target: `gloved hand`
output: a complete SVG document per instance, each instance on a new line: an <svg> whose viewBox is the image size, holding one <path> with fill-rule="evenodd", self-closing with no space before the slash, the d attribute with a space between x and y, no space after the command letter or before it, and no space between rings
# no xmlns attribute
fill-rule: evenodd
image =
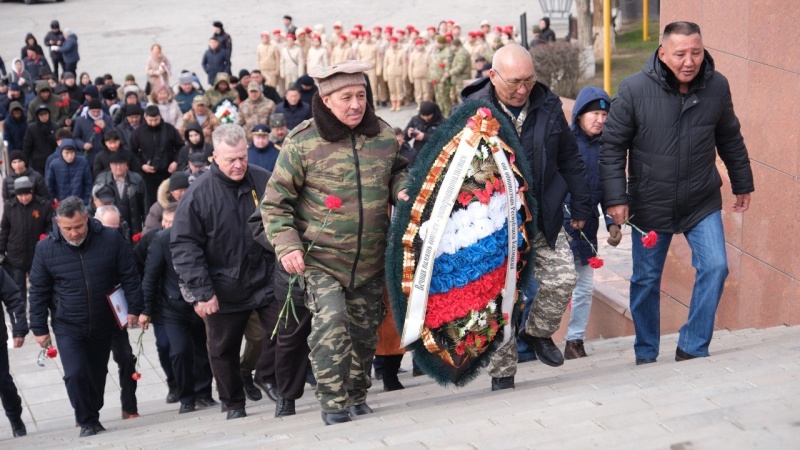
<svg viewBox="0 0 800 450"><path fill-rule="evenodd" d="M607 240L607 243L615 247L621 242L622 238L622 234L620 226L615 224L611 224L608 230L610 234Z"/></svg>

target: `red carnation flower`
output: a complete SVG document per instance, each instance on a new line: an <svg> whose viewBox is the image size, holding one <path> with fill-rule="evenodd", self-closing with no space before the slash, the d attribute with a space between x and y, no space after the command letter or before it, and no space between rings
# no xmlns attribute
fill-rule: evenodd
<svg viewBox="0 0 800 450"><path fill-rule="evenodd" d="M141 379L142 378L142 374L138 372L134 372L131 376L131 378L135 381L137 381Z"/></svg>
<svg viewBox="0 0 800 450"><path fill-rule="evenodd" d="M46 234L42 233L41 235L40 233L39 240L42 240L46 238Z"/></svg>
<svg viewBox="0 0 800 450"><path fill-rule="evenodd" d="M654 231L649 231L646 235L641 238L643 245L646 248L653 248L656 244L658 240L658 236L656 232Z"/></svg>
<svg viewBox="0 0 800 450"><path fill-rule="evenodd" d="M140 240L142 236L142 232L138 232L132 236L132 240L134 243L138 243Z"/></svg>
<svg viewBox="0 0 800 450"><path fill-rule="evenodd" d="M459 204L466 207L470 204L473 198L473 196L468 192L464 191L459 194L459 195L457 200Z"/></svg>
<svg viewBox="0 0 800 450"><path fill-rule="evenodd" d="M491 194L484 190L476 190L474 193L475 195L482 204L487 205L491 202L490 201Z"/></svg>
<svg viewBox="0 0 800 450"><path fill-rule="evenodd" d="M458 343L455 348L455 351L457 355L463 355L465 352L466 344L462 341Z"/></svg>
<svg viewBox="0 0 800 450"><path fill-rule="evenodd" d="M486 188L485 191L486 191L488 195L492 195L494 191L494 185L491 180L489 180L487 179L485 183Z"/></svg>
<svg viewBox="0 0 800 450"><path fill-rule="evenodd" d="M445 67L445 63L441 62L440 64L439 62L439 68L444 69Z"/></svg>
<svg viewBox="0 0 800 450"><path fill-rule="evenodd" d="M102 129L98 126L94 126L93 129L93 131L97 134L101 133Z"/></svg>
<svg viewBox="0 0 800 450"><path fill-rule="evenodd" d="M46 350L46 356L49 358L56 358L58 354L58 352L56 348L51 346L48 346Z"/></svg>
<svg viewBox="0 0 800 450"><path fill-rule="evenodd" d="M588 262L589 262L590 267L594 269L598 269L604 266L604 260L595 256L596 257L589 258Z"/></svg>
<svg viewBox="0 0 800 450"><path fill-rule="evenodd" d="M327 208L331 210L333 210L338 209L342 207L342 200L339 198L333 195L329 195L325 200L324 202Z"/></svg>

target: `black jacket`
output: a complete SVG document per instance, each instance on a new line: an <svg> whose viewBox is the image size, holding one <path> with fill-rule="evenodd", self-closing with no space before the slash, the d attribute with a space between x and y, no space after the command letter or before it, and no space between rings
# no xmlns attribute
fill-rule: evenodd
<svg viewBox="0 0 800 450"><path fill-rule="evenodd" d="M24 205L15 198L5 201L2 222L0 222L0 254L5 254L5 262L18 269L30 271L36 245L42 234L49 234L52 229L52 208L48 201L37 195L28 205Z"/></svg>
<svg viewBox="0 0 800 450"><path fill-rule="evenodd" d="M52 325L55 332L63 331L84 336L106 333L118 326L107 298L117 285L121 285L127 299L129 314L137 315L142 312L143 305L140 281L130 246L116 229L103 227L97 220L89 218L87 238L80 246L75 247L67 243L57 227L37 245L30 276L30 289L29 293L31 329L36 336L48 334L48 315L52 314Z"/></svg>
<svg viewBox="0 0 800 450"><path fill-rule="evenodd" d="M710 214L721 209L721 178L716 167L717 153L726 166L734 194L745 194L755 190L748 154L740 130L740 124L734 112L729 85L726 78L714 70L714 61L707 52L699 74L691 83L687 94L681 94L672 72L660 62L655 52L640 72L623 80L613 101L603 134L600 158L600 174L606 207L628 203L631 222L644 230L668 233L681 233L689 230Z"/></svg>
<svg viewBox="0 0 800 450"><path fill-rule="evenodd" d="M38 120L28 125L25 136L22 149L29 167L41 174L45 174L45 164L47 159L56 149L57 145L55 137L56 126L51 122L44 123Z"/></svg>
<svg viewBox="0 0 800 450"><path fill-rule="evenodd" d="M142 173L141 165L146 164L154 166L157 172L166 174L169 165L175 161L178 151L184 144L183 140L180 134L174 126L163 121L163 119L155 128L143 123L132 133L129 148L138 159L136 162L137 166L130 169Z"/></svg>
<svg viewBox="0 0 800 450"><path fill-rule="evenodd" d="M197 317L191 305L184 300L179 287L179 278L174 268L170 248L170 229L155 231L154 236L148 248L142 285L144 300L144 313L153 317L153 321L157 323L183 323L190 322Z"/></svg>
<svg viewBox="0 0 800 450"><path fill-rule="evenodd" d="M301 101L296 105L292 106L285 99L277 104L274 113L283 113L285 118L287 129L291 131L295 127L305 120L312 118L312 110L311 105Z"/></svg>
<svg viewBox="0 0 800 450"><path fill-rule="evenodd" d="M2 269L0 269L0 298L12 323L12 337L25 337L28 332L28 324L26 314L26 307L25 299L23 299L18 288L8 274ZM8 338L8 332L5 319L0 322L0 341L5 346Z"/></svg>
<svg viewBox="0 0 800 450"><path fill-rule="evenodd" d="M15 180L20 177L25 176L29 178L33 186L33 194L40 196L48 201L51 198L45 182L43 175L27 167L24 173L18 175L12 170L4 179L2 195L4 200L10 200L15 196L14 185Z"/></svg>
<svg viewBox="0 0 800 450"><path fill-rule="evenodd" d="M429 122L424 121L419 114L412 117L403 131L404 140L407 142L414 140L413 147L413 155L404 155L409 161L409 167L413 166L416 157L423 148L428 139L444 119L438 105L437 105L433 116ZM424 138L421 140L407 134L410 127L424 134Z"/></svg>
<svg viewBox="0 0 800 450"><path fill-rule="evenodd" d="M209 173L199 178L191 184L179 203L173 223L170 246L176 271L193 297L200 301L206 301L217 295L221 313L241 311L265 305L273 298L271 282L274 260L261 245L255 242L247 223L248 219L256 210L270 176L270 172L250 164L242 182L235 182L223 174L216 163L212 163Z"/></svg>
<svg viewBox="0 0 800 450"><path fill-rule="evenodd" d="M212 51L210 48L206 50L203 56L201 64L208 77L208 81L210 85L214 85L216 75L221 72L231 73L231 64L229 52L223 48L219 47L216 51Z"/></svg>
<svg viewBox="0 0 800 450"><path fill-rule="evenodd" d="M568 193L571 194L570 208L574 219L587 220L590 216L590 192L585 167L574 137L563 113L561 99L541 83L536 83L531 91L527 117L523 123L520 139L527 157L531 161L534 180L533 192L539 206L537 226L544 233L549 245L554 249L557 236L563 225L562 205ZM486 77L475 82L465 88L461 94L464 100L484 100L492 103L502 110L496 97L490 79Z"/></svg>
<svg viewBox="0 0 800 450"><path fill-rule="evenodd" d="M130 225L130 234L136 234L142 230L147 211L145 209L145 185L144 181L140 175L134 172L128 171L125 178L125 197L118 191L116 182L113 175L110 171L105 171L96 177L94 186L103 185L108 185L114 192L115 198L114 203L120 211L121 217Z"/></svg>

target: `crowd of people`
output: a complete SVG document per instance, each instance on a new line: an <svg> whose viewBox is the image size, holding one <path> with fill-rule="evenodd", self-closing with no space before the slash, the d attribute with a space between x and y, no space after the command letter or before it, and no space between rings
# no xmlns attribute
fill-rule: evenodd
<svg viewBox="0 0 800 450"><path fill-rule="evenodd" d="M385 297L384 257L390 205L407 200L408 169L453 108L472 100L489 101L506 114L533 166L538 234L532 239L536 250L533 286L522 286L529 311L519 326L520 346L528 345L542 363L558 366L568 359L586 356L583 341L591 303L592 271L588 270L600 224L608 226L611 245L619 244L624 223L658 234L657 252L649 252L635 233L631 298L636 335L636 364L654 363L658 354L658 288L671 235L683 232L701 261L689 315L675 355L678 360L707 356L715 311L727 273L719 212L721 203L714 160L715 146L726 164L737 200L733 211L746 211L753 188L752 175L725 79L715 72L696 25L683 21L668 25L661 45L644 71L625 80L614 103L602 89L588 87L578 95L570 127L558 96L536 80L531 53L514 41L514 27L493 29L486 20L464 38L459 24L447 20L422 32L411 26L344 30L338 21L329 36L322 25L301 29L286 15L283 29L262 33L254 69L231 76L232 37L216 21L203 60L208 86L188 70L172 78L173 68L159 45L152 46L143 88L128 74L120 87L109 73L93 81L86 73L77 76L77 36L54 20L45 39L53 71L32 34L0 90L10 170L2 186L5 203L0 231L0 296L11 318L14 347L21 347L29 329L43 349L58 344L67 390L82 437L105 431L99 420L110 354L119 366L122 419L138 418L136 361L126 328L136 326L154 330L159 361L168 379L167 403L179 403L179 414L219 405L229 420L246 417L246 400L259 401L264 393L276 404L275 417L291 416L307 382L313 383L325 425L339 424L373 411L367 404L373 362L378 362L386 390L403 389L397 377L402 356ZM524 360L514 338L491 355L492 391L513 388L517 362ZM15 436L26 434L20 400L9 374L6 345L0 354L0 393ZM404 129L392 128L376 115L377 106L397 109L414 101L419 111ZM664 127L651 108L674 110L668 103L680 97L706 99ZM571 298L573 308L564 354L552 340ZM682 166L656 174L655 166L675 157L669 143L678 140ZM127 303L127 317L119 318L109 306L108 297L123 293ZM293 303L294 318L279 322L285 299ZM684 136L684 127L693 127L703 138ZM542 21L541 35L550 42L549 23ZM212 398L212 378L222 405ZM626 186L625 169L629 157L631 174ZM608 209L608 221L598 211L598 205Z"/></svg>

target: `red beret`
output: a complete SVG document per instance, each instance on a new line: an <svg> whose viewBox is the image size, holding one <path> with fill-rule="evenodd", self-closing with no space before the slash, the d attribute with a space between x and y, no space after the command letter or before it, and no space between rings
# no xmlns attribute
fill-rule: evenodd
<svg viewBox="0 0 800 450"><path fill-rule="evenodd" d="M278 29L277 29L272 32L273 35L280 35L281 33L282 32Z"/></svg>
<svg viewBox="0 0 800 450"><path fill-rule="evenodd" d="M416 45L420 44L424 44L425 42L425 40L421 38L419 38L415 40L414 44Z"/></svg>
<svg viewBox="0 0 800 450"><path fill-rule="evenodd" d="M436 27L434 26L429 26L425 29L427 30L431 30L436 31Z"/></svg>
<svg viewBox="0 0 800 450"><path fill-rule="evenodd" d="M361 30L363 29L363 26L360 24L356 24L355 23L354 28Z"/></svg>
<svg viewBox="0 0 800 450"><path fill-rule="evenodd" d="M394 29L394 27L392 26L386 26L385 29L387 32L392 32Z"/></svg>
<svg viewBox="0 0 800 450"><path fill-rule="evenodd" d="M389 39L390 42L398 42L399 40L400 39L396 36L391 36Z"/></svg>
<svg viewBox="0 0 800 450"><path fill-rule="evenodd" d="M287 40L289 38L296 39L296 35L291 33L287 34L286 36Z"/></svg>
<svg viewBox="0 0 800 450"><path fill-rule="evenodd" d="M401 35L405 35L406 31L403 29L401 28L396 30L396 33Z"/></svg>

